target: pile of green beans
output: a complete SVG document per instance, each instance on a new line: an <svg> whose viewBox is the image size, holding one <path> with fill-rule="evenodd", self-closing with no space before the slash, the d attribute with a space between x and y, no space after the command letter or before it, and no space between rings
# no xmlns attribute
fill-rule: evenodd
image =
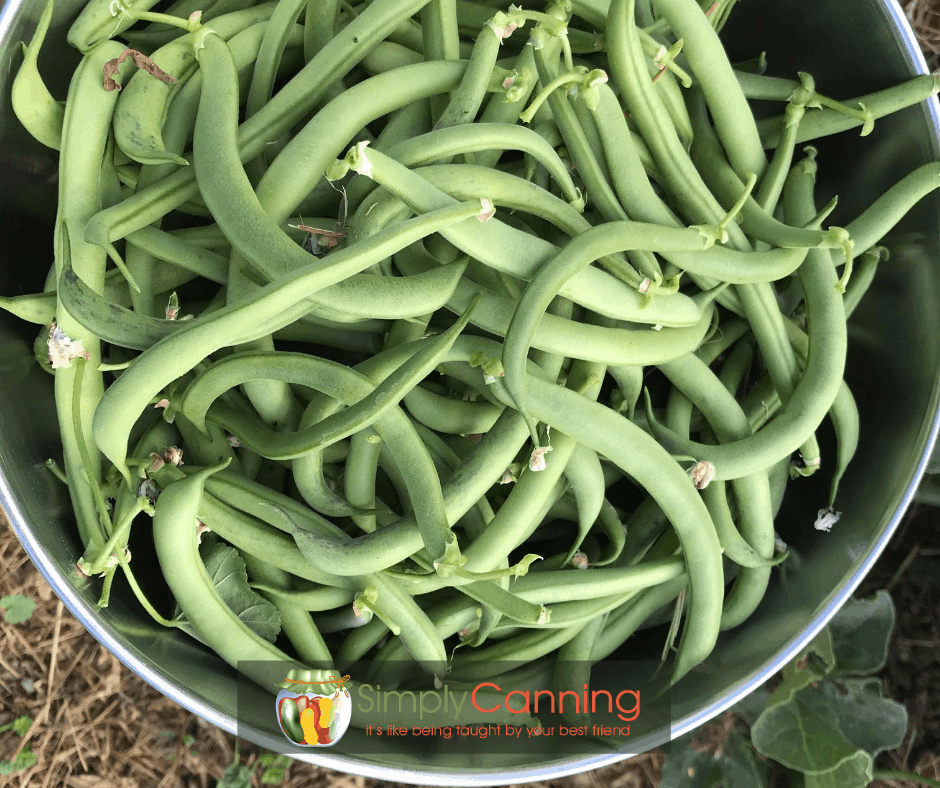
<svg viewBox="0 0 940 788"><path fill-rule="evenodd" d="M841 132L869 134L878 118L936 95L938 79L923 75L882 92L838 101L818 93L810 74L792 80L763 74L764 62L730 63L718 37L735 0L563 0L525 9L487 0L205 0L178 0L156 14L153 1L88 0L67 37L83 54L63 103L50 95L36 66L54 8L49 0L13 85L13 107L37 141L61 152L53 263L41 294L0 298L0 306L39 326L35 357L53 374L63 454L49 463L68 486L82 543L79 570L102 581L101 606L120 575L156 622L173 628L179 621L147 599L135 579L128 539L152 539L165 581L193 630L226 661L266 660L250 677L274 691L286 674L316 664L393 683L388 661L411 658L427 682L485 680L503 659L531 663L543 682L588 683L590 663L608 658L638 630L672 621L682 628L665 684L676 684L711 654L719 634L752 616L786 550L773 525L788 484L820 471L833 479L819 529L837 517L838 485L858 445L858 412L844 378L848 319L887 253L878 243L916 202L940 185L940 163L918 168L841 228L814 199L817 152L801 143ZM241 553L252 588L276 606L282 625L276 645L262 638L226 605L204 567L198 540L206 528ZM835 429L838 451L822 460L815 434L828 415ZM756 122L751 105L776 101L779 113ZM575 657L586 667L575 677L552 666ZM108 72L122 89L105 89Z"/></svg>

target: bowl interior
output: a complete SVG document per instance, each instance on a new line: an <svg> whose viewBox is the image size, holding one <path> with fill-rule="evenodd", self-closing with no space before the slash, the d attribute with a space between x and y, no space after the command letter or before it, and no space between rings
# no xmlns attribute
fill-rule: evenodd
<svg viewBox="0 0 940 788"><path fill-rule="evenodd" d="M817 510L825 506L829 481L825 461L833 457L834 439L828 423L820 429L825 468L814 477L793 483L777 521L777 531L795 553L785 572L777 571L760 609L743 626L723 634L711 658L674 689L672 733L677 736L707 721L766 680L816 634L853 591L886 544L912 494L935 435L938 400L938 290L940 286L938 214L939 197L924 198L884 243L891 247L891 264L882 264L870 292L851 319L847 381L861 410L861 443L836 501L843 517L829 534L813 529ZM31 556L61 598L92 633L142 678L210 722L235 733L236 683L234 670L186 636L157 628L140 609L123 581L116 582L108 609L96 608L97 589L80 590L71 572L81 551L64 488L45 470L44 461L60 454L50 377L32 361L37 329L0 311L0 502ZM771 4L740 3L723 35L733 60L748 60L766 50L769 74L788 77L808 70L821 92L841 99L887 87L925 69L909 29L892 0L779 0ZM30 39L41 9L41 0L12 0L0 12L0 228L0 294L15 295L39 291L52 260L52 227L56 209L56 155L31 139L12 114L8 89L21 59L18 41ZM879 121L868 139L851 132L819 142L819 204L835 193L841 198L831 223L843 226L905 173L940 156L936 99ZM399 747L372 756L355 756L355 730L333 749L300 756L333 769L387 779L430 784L498 784L544 779L603 766L631 753L545 759L460 756L434 760ZM82 1L58 2L53 27L39 63L55 96L65 97L68 77L80 57L65 44L65 31ZM270 710L270 695L242 688L238 734L272 750L284 743Z"/></svg>

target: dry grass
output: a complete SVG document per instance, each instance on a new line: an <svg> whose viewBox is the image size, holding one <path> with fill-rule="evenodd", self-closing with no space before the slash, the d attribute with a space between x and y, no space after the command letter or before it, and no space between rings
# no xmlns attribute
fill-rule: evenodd
<svg viewBox="0 0 940 788"><path fill-rule="evenodd" d="M936 0L902 0L902 5L918 38L925 56L929 63L935 63L940 52L940 2Z"/></svg>

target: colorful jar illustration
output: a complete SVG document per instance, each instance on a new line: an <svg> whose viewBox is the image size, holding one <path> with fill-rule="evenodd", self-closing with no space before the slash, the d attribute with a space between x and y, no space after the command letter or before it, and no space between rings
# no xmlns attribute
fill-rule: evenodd
<svg viewBox="0 0 940 788"><path fill-rule="evenodd" d="M344 735L350 723L352 708L351 697L345 688L340 687L329 695L323 695L310 691L300 694L287 690L281 690L276 697L277 718L282 731L289 740L301 746L313 746L320 747L333 745Z"/></svg>

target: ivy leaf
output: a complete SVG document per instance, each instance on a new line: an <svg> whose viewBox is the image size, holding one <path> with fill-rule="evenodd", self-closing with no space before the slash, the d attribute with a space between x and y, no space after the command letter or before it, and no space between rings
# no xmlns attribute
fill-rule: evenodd
<svg viewBox="0 0 940 788"><path fill-rule="evenodd" d="M716 753L714 748L698 751L689 746L679 747L681 739L673 742L672 752L662 767L661 788L709 788L720 785L730 788L768 788L767 766L755 754L748 740L745 730L737 726L728 736L722 748Z"/></svg>
<svg viewBox="0 0 940 788"><path fill-rule="evenodd" d="M235 548L219 541L206 545L203 558L207 572L221 598L243 623L258 635L269 642L274 642L281 629L281 618L279 612L275 606L249 587L245 564ZM195 630L182 613L176 619L183 630L201 640Z"/></svg>
<svg viewBox="0 0 940 788"><path fill-rule="evenodd" d="M860 750L853 757L845 761L834 769L819 775L806 775L804 781L804 788L865 788L873 781L873 758L867 753Z"/></svg>
<svg viewBox="0 0 940 788"><path fill-rule="evenodd" d="M9 595L0 598L0 608L4 608L4 618L7 623L14 624L22 623L26 621L31 617L35 607L35 602L31 599L22 595Z"/></svg>
<svg viewBox="0 0 940 788"><path fill-rule="evenodd" d="M875 596L865 600L851 599L840 610L827 627L831 630L838 673L866 675L879 671L886 663L889 640L895 623L895 610L890 594L882 589Z"/></svg>

